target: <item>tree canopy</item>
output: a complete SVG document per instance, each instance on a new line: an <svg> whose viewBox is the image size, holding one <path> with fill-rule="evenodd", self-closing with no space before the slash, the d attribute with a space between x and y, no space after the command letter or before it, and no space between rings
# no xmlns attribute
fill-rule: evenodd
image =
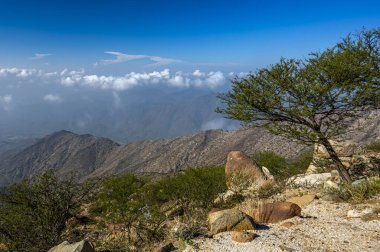
<svg viewBox="0 0 380 252"><path fill-rule="evenodd" d="M217 112L225 114L228 118L238 120L248 125L259 125L264 126L272 133L300 141L304 143L318 143L325 146L332 159L338 165L338 169L341 175L346 181L351 181L328 139L333 139L345 133L354 119L366 111L380 108L380 28L371 30L364 30L357 34L348 36L334 46L323 51L312 53L305 59L282 59L277 63L266 68L261 69L242 78L235 78L232 82L232 90L218 96L226 106L217 108Z"/></svg>

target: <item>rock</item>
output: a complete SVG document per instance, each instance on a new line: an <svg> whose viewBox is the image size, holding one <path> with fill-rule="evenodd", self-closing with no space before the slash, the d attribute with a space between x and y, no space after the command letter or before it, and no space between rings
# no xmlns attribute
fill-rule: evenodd
<svg viewBox="0 0 380 252"><path fill-rule="evenodd" d="M259 188L261 184L267 180L267 178L263 171L256 162L240 151L233 151L228 154L227 161L225 168L226 177L227 181L227 185L229 189L237 190L241 190L250 187Z"/></svg>
<svg viewBox="0 0 380 252"><path fill-rule="evenodd" d="M277 223L284 220L297 216L301 216L301 208L296 204L289 202L279 202L275 203L270 203L264 204L255 209L249 214L253 219L256 223Z"/></svg>
<svg viewBox="0 0 380 252"><path fill-rule="evenodd" d="M215 204L217 204L221 202L224 202L233 197L236 193L235 191L231 190L227 190L226 192L218 194L217 198L214 201Z"/></svg>
<svg viewBox="0 0 380 252"><path fill-rule="evenodd" d="M314 187L321 185L331 177L331 173L320 173L318 174L312 174L306 175L308 174L302 174L294 176L288 179L286 184L301 187L305 187L309 188Z"/></svg>
<svg viewBox="0 0 380 252"><path fill-rule="evenodd" d="M368 155L369 156L361 155L356 155L352 157L352 163L353 163L348 169L348 171L351 177L355 180L361 179L362 178L376 176L380 176L380 157L376 156Z"/></svg>
<svg viewBox="0 0 380 252"><path fill-rule="evenodd" d="M305 195L297 197L293 197L286 200L288 202L290 202L296 204L301 207L304 207L311 203L313 200L317 198L315 194L308 194L310 195Z"/></svg>
<svg viewBox="0 0 380 252"><path fill-rule="evenodd" d="M364 216L369 214L373 214L374 212L374 210L370 208L367 208L361 211L356 210L352 209L354 210L349 210L347 213L347 217L350 218L360 218Z"/></svg>
<svg viewBox="0 0 380 252"><path fill-rule="evenodd" d="M258 236L254 233L247 232L233 231L232 231L231 233L231 237L233 241L239 242L242 243L249 242L256 238Z"/></svg>
<svg viewBox="0 0 380 252"><path fill-rule="evenodd" d="M321 169L321 168L317 166L312 162L308 167L306 171L306 174L312 174L319 173Z"/></svg>
<svg viewBox="0 0 380 252"><path fill-rule="evenodd" d="M69 242L65 241L58 245L50 249L48 252L95 252L95 250L93 246L88 241L82 240L82 241L71 244Z"/></svg>
<svg viewBox="0 0 380 252"><path fill-rule="evenodd" d="M351 185L354 187L362 186L366 185L367 181L364 177L363 179L360 179L352 182Z"/></svg>
<svg viewBox="0 0 380 252"><path fill-rule="evenodd" d="M262 169L268 181L269 180L274 181L274 177L270 172L268 168L264 166L262 166Z"/></svg>
<svg viewBox="0 0 380 252"><path fill-rule="evenodd" d="M170 243L167 244L156 248L152 250L154 251L152 252L169 252L177 250L175 249L177 248L173 245L174 244L170 242Z"/></svg>
<svg viewBox="0 0 380 252"><path fill-rule="evenodd" d="M227 209L222 211L210 212L208 215L208 224L209 230L211 235L226 231L236 231L255 230L255 223L251 217L244 213L236 209Z"/></svg>
<svg viewBox="0 0 380 252"><path fill-rule="evenodd" d="M328 180L329 181L325 181L324 184L323 188L325 192L332 192L338 190L339 190L339 185L336 183L332 181Z"/></svg>
<svg viewBox="0 0 380 252"><path fill-rule="evenodd" d="M281 224L282 227L289 228L295 225L293 222L288 221Z"/></svg>

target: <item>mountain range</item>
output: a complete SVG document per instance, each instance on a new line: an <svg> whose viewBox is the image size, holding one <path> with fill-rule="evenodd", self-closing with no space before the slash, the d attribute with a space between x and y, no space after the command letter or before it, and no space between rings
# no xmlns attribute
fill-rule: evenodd
<svg viewBox="0 0 380 252"><path fill-rule="evenodd" d="M219 130L211 130L201 131L188 136L165 139L139 141L125 144L121 144L107 138L99 137L88 134L77 134L64 130L56 132L39 139L15 140L0 141L0 186L7 185L21 180L26 177L51 169L55 170L61 176L67 176L73 174L80 180L95 177L100 177L127 172L150 175L161 175L170 174L187 169L189 167L196 167L216 165L224 165L228 152L235 150L239 150L251 155L258 151L272 151L289 159L295 158L302 152L312 148L277 136L272 135L262 128L256 127L250 127L231 131ZM380 139L380 112L371 112L366 114L361 118L353 123L357 129L344 136L346 144L362 144Z"/></svg>

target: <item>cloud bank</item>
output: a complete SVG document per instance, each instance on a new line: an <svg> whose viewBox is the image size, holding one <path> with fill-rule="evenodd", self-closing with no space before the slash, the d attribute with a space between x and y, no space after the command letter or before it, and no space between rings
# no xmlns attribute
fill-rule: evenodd
<svg viewBox="0 0 380 252"><path fill-rule="evenodd" d="M116 91L123 91L134 87L141 86L163 85L180 88L188 88L193 87L214 89L220 86L227 84L236 74L232 73L224 73L220 71L203 72L198 69L191 73L179 72L171 72L168 68L161 71L143 72L131 72L121 76L113 75L109 75L87 74L84 69L76 70L71 70L65 69L59 72L46 72L42 70L32 69L8 68L0 68L0 84L3 80L12 79L18 79L22 81L50 83L55 83L67 87L86 87L96 89L100 89ZM61 98L51 94L44 97L44 101L57 101Z"/></svg>

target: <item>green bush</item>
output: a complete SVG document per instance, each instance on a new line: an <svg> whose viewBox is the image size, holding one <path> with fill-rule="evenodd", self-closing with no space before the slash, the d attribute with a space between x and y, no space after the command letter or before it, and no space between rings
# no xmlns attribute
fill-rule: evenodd
<svg viewBox="0 0 380 252"><path fill-rule="evenodd" d="M366 149L370 151L380 152L380 141L374 141L372 142L367 145L366 144Z"/></svg>
<svg viewBox="0 0 380 252"><path fill-rule="evenodd" d="M335 194L341 199L345 201L350 201L356 203L360 203L367 199L368 199L380 193L380 178L378 177L370 177L372 178L365 179L360 183L354 185L346 183L341 185L341 187L337 190L333 190L331 193Z"/></svg>
<svg viewBox="0 0 380 252"><path fill-rule="evenodd" d="M65 224L68 219L76 215L81 204L85 203L92 187L85 184L81 185L77 184L74 179L58 180L53 171L49 171L43 174L5 188L0 191L0 236L3 243L12 251L46 251L63 241L61 236L65 228Z"/></svg>
<svg viewBox="0 0 380 252"><path fill-rule="evenodd" d="M215 205L214 202L215 198L221 193L227 190L224 167L206 167L202 168L191 168L171 178L166 178L159 181L154 185L154 191L156 192L158 200L163 202L170 201L177 201L183 208L186 214L190 214L197 209L202 209L206 211Z"/></svg>
<svg viewBox="0 0 380 252"><path fill-rule="evenodd" d="M146 248L163 239L167 231L164 223L167 219L168 212L175 210L177 214L182 216L182 220L193 227L197 227L199 223L203 224L206 216L205 212L215 205L213 201L219 193L224 192L226 188L225 176L223 167L206 167L202 168L191 168L172 177L165 178L155 181L143 176L139 176L129 173L119 176L114 176L106 180L101 187L98 193L96 201L92 208L92 213L103 217L106 221L123 225L125 232L124 247L135 246L141 248L143 246ZM170 206L168 210L166 206Z"/></svg>
<svg viewBox="0 0 380 252"><path fill-rule="evenodd" d="M101 216L108 222L113 224L122 225L122 236L126 238L123 240L124 244L118 245L124 247L135 246L139 246L144 243L147 246L153 242L158 241L163 237L164 230L162 224L166 218L160 211L158 203L151 195L149 188L151 183L149 177L138 176L131 173L127 173L119 176L112 176L103 183L97 195L96 200L92 207L92 214Z"/></svg>
<svg viewBox="0 0 380 252"><path fill-rule="evenodd" d="M268 168L277 181L281 181L286 179L292 176L305 172L311 162L313 157L311 152L305 152L301 154L295 159L291 161L288 161L283 157L273 152L269 151L263 151L254 154L253 158L260 166L264 166Z"/></svg>

